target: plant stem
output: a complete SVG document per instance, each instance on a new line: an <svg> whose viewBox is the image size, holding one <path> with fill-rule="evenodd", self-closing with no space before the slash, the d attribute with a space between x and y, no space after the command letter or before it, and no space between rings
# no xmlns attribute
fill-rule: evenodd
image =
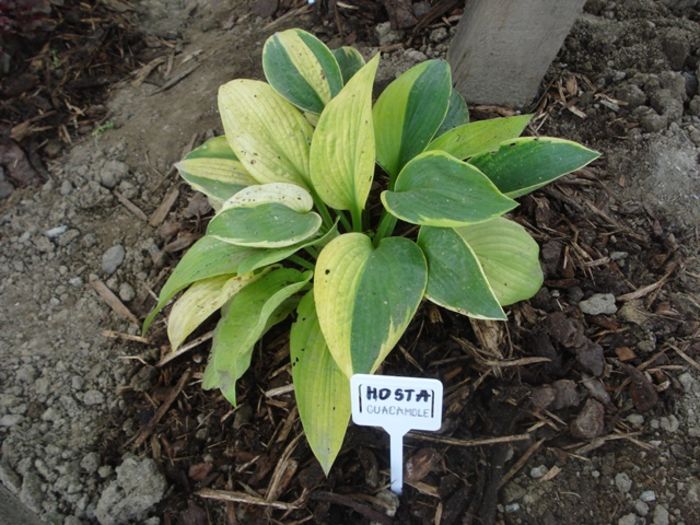
<svg viewBox="0 0 700 525"><path fill-rule="evenodd" d="M312 271L315 269L314 265L310 262L297 255L291 255L288 259L294 263L304 268Z"/></svg>
<svg viewBox="0 0 700 525"><path fill-rule="evenodd" d="M356 207L351 208L352 221L353 231L356 232L363 232L362 215L362 211Z"/></svg>
<svg viewBox="0 0 700 525"><path fill-rule="evenodd" d="M345 213L341 211L338 211L338 215L337 215L340 221L340 222L347 232L352 230L352 226Z"/></svg>
<svg viewBox="0 0 700 525"><path fill-rule="evenodd" d="M385 210L382 213L378 227L374 238L374 242L375 246L384 238L392 235L395 227L397 223L397 218Z"/></svg>
<svg viewBox="0 0 700 525"><path fill-rule="evenodd" d="M308 246L303 249L315 260L318 258L319 252L316 248L311 246Z"/></svg>
<svg viewBox="0 0 700 525"><path fill-rule="evenodd" d="M333 221L329 211L325 204L312 187L310 190L314 203L320 214L322 218L324 226L331 227L333 223Z"/></svg>

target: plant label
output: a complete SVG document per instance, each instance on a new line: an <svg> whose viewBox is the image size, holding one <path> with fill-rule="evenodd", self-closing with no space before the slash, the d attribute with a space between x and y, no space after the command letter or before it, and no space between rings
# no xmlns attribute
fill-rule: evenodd
<svg viewBox="0 0 700 525"><path fill-rule="evenodd" d="M439 430L442 420L443 386L440 380L410 377L355 374L350 380L352 419L356 425L382 427L390 436L391 490L397 494L401 493L403 482L403 436L410 430Z"/></svg>

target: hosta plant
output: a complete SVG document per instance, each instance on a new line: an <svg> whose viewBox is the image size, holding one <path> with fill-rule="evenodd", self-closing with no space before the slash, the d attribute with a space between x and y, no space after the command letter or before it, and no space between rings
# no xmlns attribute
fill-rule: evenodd
<svg viewBox="0 0 700 525"><path fill-rule="evenodd" d="M249 367L256 343L271 327L291 316L290 353L294 390L303 427L313 452L327 473L341 447L350 416L349 379L353 373L374 373L402 336L423 299L476 319L506 320L503 307L533 296L542 284L538 245L521 225L504 216L519 205L515 199L591 162L598 154L578 144L554 138L518 138L528 125L529 115L470 122L465 102L452 87L450 67L444 60L430 60L416 65L392 81L373 103L373 85L380 58L378 54L366 62L354 48L330 49L306 31L294 29L275 34L264 44L263 66L267 82L244 79L230 81L219 88L218 103L225 134L198 147L176 166L186 182L207 196L216 212L204 236L188 250L162 289L156 306L143 324L146 330L160 310L180 292L168 318L168 335L174 352L206 318L221 310L202 387L220 390L226 399L236 405L236 383Z"/></svg>

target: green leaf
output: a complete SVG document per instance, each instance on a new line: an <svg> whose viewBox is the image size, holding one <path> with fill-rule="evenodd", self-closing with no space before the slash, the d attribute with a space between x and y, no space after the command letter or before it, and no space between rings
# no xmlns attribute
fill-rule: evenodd
<svg viewBox="0 0 700 525"><path fill-rule="evenodd" d="M153 320L166 304L180 291L197 281L223 275L231 275L239 272L239 266L248 254L244 250L250 251L250 249L239 248L211 237L203 237L196 242L187 252L180 261L162 288L156 305L146 318L141 329L144 333L148 330ZM255 267L247 270L252 271Z"/></svg>
<svg viewBox="0 0 700 525"><path fill-rule="evenodd" d="M270 183L270 184L251 186L240 191L224 203L223 208L209 223L207 234L235 245L262 248L279 248L295 245L313 236L319 229L322 223L321 217L316 213L311 211L313 204L312 196L304 189L296 185L285 183Z"/></svg>
<svg viewBox="0 0 700 525"><path fill-rule="evenodd" d="M288 247L271 249L243 247L235 247L248 252L248 255L242 259L238 266L238 272L241 273L249 272L254 270L283 260L304 248L314 246L323 247L339 234L335 225L321 236L308 239L300 243Z"/></svg>
<svg viewBox="0 0 700 525"><path fill-rule="evenodd" d="M232 297L248 284L256 280L260 274L250 274L234 275L224 275L210 278L196 282L176 301L171 310L168 320L168 337L173 351L177 350L182 343L200 324L221 307Z"/></svg>
<svg viewBox="0 0 700 525"><path fill-rule="evenodd" d="M295 396L304 433L312 450L327 476L341 448L349 421L351 410L349 381L336 364L327 346L319 325L314 302L313 292L309 291L299 303L296 322L292 325L290 339L290 353Z"/></svg>
<svg viewBox="0 0 700 525"><path fill-rule="evenodd" d="M294 107L264 82L244 79L239 79L228 82L219 88L218 103L226 137L232 149L251 176L259 183L286 182L305 186L308 179L308 152L313 129L304 116Z"/></svg>
<svg viewBox="0 0 700 525"><path fill-rule="evenodd" d="M310 33L299 29L290 29L274 34L268 38L263 49L263 67L266 78L271 86L289 101L304 111L319 114L324 107L341 89L343 85L341 70L334 55L326 45Z"/></svg>
<svg viewBox="0 0 700 525"><path fill-rule="evenodd" d="M454 88L452 88L449 101L448 110L444 120L435 135L438 137L451 129L468 123L470 119L469 111L466 103L460 93Z"/></svg>
<svg viewBox="0 0 700 525"><path fill-rule="evenodd" d="M283 268L269 272L244 288L230 300L224 309L214 335L210 357L203 378L203 389L219 388L226 399L235 406L236 402L236 383L249 367L255 344L270 326L270 320L281 307L287 313L286 301L299 292L307 285L312 276L311 272L302 273L296 270ZM277 322L281 321L278 315Z"/></svg>
<svg viewBox="0 0 700 525"><path fill-rule="evenodd" d="M451 91L451 75L448 63L442 60L429 60L412 67L389 85L379 97L373 109L377 154L377 161L392 178L396 177L403 166L415 156L424 151L441 125L447 113Z"/></svg>
<svg viewBox="0 0 700 525"><path fill-rule="evenodd" d="M484 120L468 123L454 128L440 135L428 146L428 150L442 150L460 159L466 159L480 153L491 151L498 149L502 142L519 137L531 119L531 115L517 116Z"/></svg>
<svg viewBox="0 0 700 525"><path fill-rule="evenodd" d="M326 107L321 115L312 140L310 156L311 179L318 194L331 207L342 210L362 210L370 190L374 172L375 155L371 105L372 87L380 56L376 55L372 60L361 69Z"/></svg>
<svg viewBox="0 0 700 525"><path fill-rule="evenodd" d="M305 213L296 211L282 204L274 203L267 203L252 207L239 207L224 209L211 220L207 229L207 234L216 238L235 245L262 248L280 248L294 245L303 241L314 235L319 229L322 223L321 217L315 212Z"/></svg>
<svg viewBox="0 0 700 525"><path fill-rule="evenodd" d="M527 194L551 182L564 175L580 169L600 156L598 152L589 149L577 143L561 139L545 137L536 138L526 137L504 142L498 150L473 157L470 162L486 174L502 192L514 198Z"/></svg>
<svg viewBox="0 0 700 525"><path fill-rule="evenodd" d="M491 287L476 255L469 245L454 229L444 228L422 227L419 234L418 242L428 260L429 274L426 296L429 300L443 307L461 314L481 319L507 319Z"/></svg>
<svg viewBox="0 0 700 525"><path fill-rule="evenodd" d="M452 227L486 221L517 207L517 202L503 195L489 179L476 168L441 151L433 151L420 154L407 164L397 178L394 191L384 191L381 195L381 199L386 209L395 216L409 223L440 227Z"/></svg>
<svg viewBox="0 0 700 525"><path fill-rule="evenodd" d="M461 238L470 246L478 258L491 287L501 305L508 305L534 296L539 290L543 282L543 275L539 262L539 246L523 227L516 222L503 218L498 218L488 222L456 229Z"/></svg>
<svg viewBox="0 0 700 525"><path fill-rule="evenodd" d="M242 189L256 182L237 158L226 141L224 136L211 139L192 151L180 162L175 165L180 175L192 188L205 194L209 199L215 209L220 209L223 202Z"/></svg>
<svg viewBox="0 0 700 525"><path fill-rule="evenodd" d="M350 46L344 46L332 51L337 61L341 71L344 83L346 84L365 64L365 60L358 50Z"/></svg>
<svg viewBox="0 0 700 525"><path fill-rule="evenodd" d="M360 233L348 233L335 238L322 251L317 261L314 295L320 326L335 362L348 378L354 373L373 373L398 341L413 317L425 290L427 279L426 261L419 247L411 240L399 237L384 238L375 250L369 237Z"/></svg>

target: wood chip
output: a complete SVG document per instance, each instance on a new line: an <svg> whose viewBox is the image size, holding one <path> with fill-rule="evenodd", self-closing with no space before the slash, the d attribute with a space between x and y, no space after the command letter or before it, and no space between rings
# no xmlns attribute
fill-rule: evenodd
<svg viewBox="0 0 700 525"><path fill-rule="evenodd" d="M140 325L139 320L101 280L97 279L90 282L91 285L98 294L115 313L137 325Z"/></svg>
<svg viewBox="0 0 700 525"><path fill-rule="evenodd" d="M159 206L152 214L149 220L149 224L154 227L158 227L165 219L179 196L179 190L175 188L168 193Z"/></svg>
<svg viewBox="0 0 700 525"><path fill-rule="evenodd" d="M182 375L178 381L177 385L172 389L168 396L158 409L151 419L142 430L138 433L133 445L133 448L138 448L146 441L162 418L183 389L191 375L191 370L187 369Z"/></svg>
<svg viewBox="0 0 700 525"><path fill-rule="evenodd" d="M439 436L426 434L418 432L410 432L406 434L406 438L418 439L418 440L444 444L453 446L468 447L473 447L491 445L529 440L532 436L529 434L522 434L473 439L467 440L445 436Z"/></svg>
<svg viewBox="0 0 700 525"><path fill-rule="evenodd" d="M638 289L632 292L625 294L616 297L616 301L623 302L639 299L661 287L666 283L677 267L679 265L674 262L669 265L669 268L665 274L656 282Z"/></svg>
<svg viewBox="0 0 700 525"><path fill-rule="evenodd" d="M261 497L257 497L246 493L240 492L228 491L209 489L203 489L195 493L198 496L203 498L236 503L240 503L261 506L282 510L295 510L299 508L301 502L301 498L293 503L289 503L278 501L267 501Z"/></svg>
<svg viewBox="0 0 700 525"><path fill-rule="evenodd" d="M102 336L109 338L121 339L129 341L136 342L148 345L152 344L148 338L130 334L118 332L110 330L103 330L101 333Z"/></svg>

